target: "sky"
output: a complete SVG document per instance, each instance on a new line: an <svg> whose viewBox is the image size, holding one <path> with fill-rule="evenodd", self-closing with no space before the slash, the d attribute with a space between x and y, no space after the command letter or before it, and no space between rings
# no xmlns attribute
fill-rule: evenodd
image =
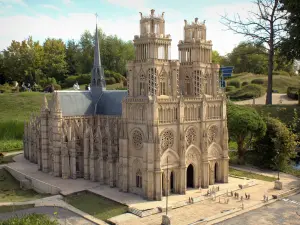
<svg viewBox="0 0 300 225"><path fill-rule="evenodd" d="M178 59L177 43L183 39L183 28L185 19L189 22L193 22L195 17L198 17L200 21L206 20L207 32L207 39L212 40L213 46L213 50L217 50L222 55L229 53L240 42L246 40L243 36L235 34L220 23L221 16L227 14L231 17L238 13L243 17L247 17L247 12L253 8L253 3L249 0L192 0L186 1L180 0L0 0L0 51L8 47L12 40L21 41L31 36L35 40L39 40L42 44L46 38L60 38L66 41L72 39L79 40L81 34L86 30L94 32L96 20L95 13L98 13L98 26L108 35L116 35L125 41L133 40L134 35L139 34L139 27L140 11L145 15L150 14L150 9L155 9L155 13L160 14L165 11L165 24L166 34L170 34L172 39L172 59Z"/></svg>

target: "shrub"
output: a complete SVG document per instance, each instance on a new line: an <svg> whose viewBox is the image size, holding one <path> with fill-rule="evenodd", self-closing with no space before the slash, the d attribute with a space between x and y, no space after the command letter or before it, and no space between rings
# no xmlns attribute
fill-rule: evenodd
<svg viewBox="0 0 300 225"><path fill-rule="evenodd" d="M123 86L127 87L127 79L124 79L123 84Z"/></svg>
<svg viewBox="0 0 300 225"><path fill-rule="evenodd" d="M265 93L265 89L263 86L254 84L250 84L246 86L244 86L240 89L236 91L235 92L230 94L230 98L232 99L239 100L243 100L247 99L256 98L261 96Z"/></svg>
<svg viewBox="0 0 300 225"><path fill-rule="evenodd" d="M119 83L125 80L125 77L123 76L119 73L113 71L107 70L104 71L105 77L106 78L112 78L110 77L114 78L116 83Z"/></svg>
<svg viewBox="0 0 300 225"><path fill-rule="evenodd" d="M8 83L4 83L6 84L0 85L0 93L11 93L12 92L12 88Z"/></svg>
<svg viewBox="0 0 300 225"><path fill-rule="evenodd" d="M61 86L57 84L53 84L54 88L54 90L61 90Z"/></svg>
<svg viewBox="0 0 300 225"><path fill-rule="evenodd" d="M249 82L245 81L242 83L242 86L245 86L249 84Z"/></svg>
<svg viewBox="0 0 300 225"><path fill-rule="evenodd" d="M109 84L107 85L111 84L115 84L116 82L115 78L113 77L108 77L110 78L105 78L106 84Z"/></svg>
<svg viewBox="0 0 300 225"><path fill-rule="evenodd" d="M230 92L235 90L237 88L234 86L226 86L226 92Z"/></svg>
<svg viewBox="0 0 300 225"><path fill-rule="evenodd" d="M288 87L287 90L287 96L292 99L297 100L298 100L298 96L299 88L293 87Z"/></svg>
<svg viewBox="0 0 300 225"><path fill-rule="evenodd" d="M241 86L241 84L239 80L229 80L227 83L228 86L235 86L236 88L240 88Z"/></svg>
<svg viewBox="0 0 300 225"><path fill-rule="evenodd" d="M259 78L255 79L254 79L250 82L253 84L257 84L261 85L264 84L264 80Z"/></svg>
<svg viewBox="0 0 300 225"><path fill-rule="evenodd" d="M40 83L39 83L41 87L45 88L47 86L52 84L54 84L52 85L57 84L56 79L54 78L48 78L40 80Z"/></svg>
<svg viewBox="0 0 300 225"><path fill-rule="evenodd" d="M273 71L273 75L279 75L286 76L290 76L290 74L288 72L280 70L281 71Z"/></svg>

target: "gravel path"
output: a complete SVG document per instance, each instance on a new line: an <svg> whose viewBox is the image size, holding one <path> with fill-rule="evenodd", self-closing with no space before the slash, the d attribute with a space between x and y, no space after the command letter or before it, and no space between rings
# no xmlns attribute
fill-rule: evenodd
<svg viewBox="0 0 300 225"><path fill-rule="evenodd" d="M95 224L70 211L63 208L57 207L34 207L36 208L24 209L26 210L21 210L11 213L12 212L6 213L1 213L0 216L0 221L2 220L6 220L17 215L19 217L25 214L30 214L34 213L39 214L44 214L48 215L52 218L58 217L57 218L60 224L69 225L91 225ZM54 213L57 212L55 216Z"/></svg>
<svg viewBox="0 0 300 225"><path fill-rule="evenodd" d="M289 105L298 104L298 102L297 100L293 100L289 98L288 98L286 94L274 93L272 95L272 103L275 104L280 104ZM263 96L255 99L255 104L258 105L265 105L266 97L266 95ZM253 99L249 99L251 100L240 101L236 101L235 104L241 105L245 105L249 104L252 105L253 103Z"/></svg>

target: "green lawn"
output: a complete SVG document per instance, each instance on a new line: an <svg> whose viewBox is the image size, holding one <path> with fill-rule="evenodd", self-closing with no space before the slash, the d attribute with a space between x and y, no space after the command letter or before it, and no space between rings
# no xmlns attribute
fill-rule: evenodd
<svg viewBox="0 0 300 225"><path fill-rule="evenodd" d="M95 194L88 192L82 192L75 194L65 197L65 201L75 207L97 218L102 220L106 220L110 218L127 212L127 206L111 200Z"/></svg>
<svg viewBox="0 0 300 225"><path fill-rule="evenodd" d="M43 197L47 196L49 195L45 195L39 194L33 190L24 190L20 189L20 183L13 177L4 169L0 169L0 202L14 202L25 201L42 198Z"/></svg>
<svg viewBox="0 0 300 225"><path fill-rule="evenodd" d="M27 204L23 205L16 205L4 206L0 206L0 213L13 212L20 210L32 208L34 207L34 204Z"/></svg>
<svg viewBox="0 0 300 225"><path fill-rule="evenodd" d="M19 150L23 148L23 142L24 120L28 121L32 113L39 114L42 106L45 94L40 92L22 92L18 93L4 93L0 94L0 152L7 152L12 151ZM116 89L121 87L121 84L115 84L111 85L107 85L107 90ZM51 99L52 94L46 94L47 98ZM84 85L80 85L83 87L80 89L84 90Z"/></svg>
<svg viewBox="0 0 300 225"><path fill-rule="evenodd" d="M25 215L21 217L14 217L8 220L4 221L0 221L0 225L59 225L59 222L55 219L50 218L49 216L40 214L28 214L30 215Z"/></svg>
<svg viewBox="0 0 300 225"><path fill-rule="evenodd" d="M260 180L267 181L271 182L276 180L276 178L274 177L266 176L250 172L240 170L232 169L234 168L229 168L229 174L234 176L245 177L247 178Z"/></svg>
<svg viewBox="0 0 300 225"><path fill-rule="evenodd" d="M287 76L277 75L273 75L273 89L278 91L280 93L286 93L289 86L298 87L300 88L300 77L298 76L291 76L293 77ZM263 85L266 89L267 87L267 75L259 75L248 73L243 73L241 74L233 74L232 78L226 79L228 81L234 79L240 80L242 84L242 82L246 81L250 83L254 79L262 79L265 81Z"/></svg>

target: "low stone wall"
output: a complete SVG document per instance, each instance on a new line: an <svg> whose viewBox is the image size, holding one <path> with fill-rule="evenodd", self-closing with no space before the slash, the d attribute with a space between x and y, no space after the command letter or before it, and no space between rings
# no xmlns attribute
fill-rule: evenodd
<svg viewBox="0 0 300 225"><path fill-rule="evenodd" d="M29 176L25 174L6 165L4 167L13 177L19 181L20 181L20 185L30 189L30 188L34 190L39 193L50 194L54 195L59 194L61 190L57 187L44 182L35 178Z"/></svg>

